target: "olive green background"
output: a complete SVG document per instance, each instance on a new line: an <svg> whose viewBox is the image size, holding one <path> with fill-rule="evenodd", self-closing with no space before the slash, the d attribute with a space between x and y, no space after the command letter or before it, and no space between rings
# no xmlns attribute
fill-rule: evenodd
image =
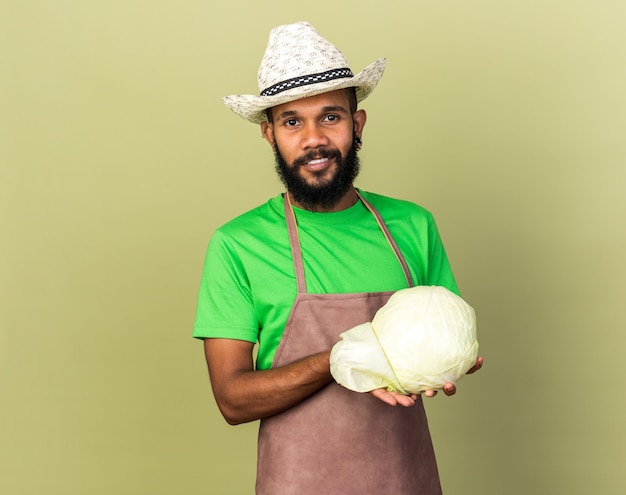
<svg viewBox="0 0 626 495"><path fill-rule="evenodd" d="M626 5L620 0L453 1L449 0L276 2L0 0L0 492L4 494L253 494L256 424L230 428L219 416L211 394L200 343L191 339L197 289L207 242L216 226L282 191L273 171L273 159L257 128L234 115L219 100L225 94L256 92L256 73L271 26L308 19L344 52L355 72L384 55L389 66L378 88L363 105L370 117L365 131L359 187L419 202L435 214L463 294L477 311L484 370L460 383L457 396L429 399L427 405L445 494L623 494L626 490L626 405L623 374L624 335L626 109Z"/></svg>

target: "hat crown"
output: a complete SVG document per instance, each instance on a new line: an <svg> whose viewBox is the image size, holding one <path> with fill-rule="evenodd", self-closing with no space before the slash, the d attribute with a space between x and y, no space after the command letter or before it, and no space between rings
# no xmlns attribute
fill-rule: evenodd
<svg viewBox="0 0 626 495"><path fill-rule="evenodd" d="M300 22L291 24L274 27L270 33L269 39L258 73L258 82L260 95L267 90L287 81L332 72L334 77L352 77L345 58L341 51L320 35L314 27L308 22Z"/></svg>
<svg viewBox="0 0 626 495"><path fill-rule="evenodd" d="M355 88L357 102L364 100L376 87L385 69L386 59L380 58L355 75L351 71L341 51L323 37L306 21L297 23L279 26L272 30L258 73L259 95L249 95L243 94L226 96L222 99L228 107L243 118L257 124L267 120L267 109L288 102L346 88Z"/></svg>

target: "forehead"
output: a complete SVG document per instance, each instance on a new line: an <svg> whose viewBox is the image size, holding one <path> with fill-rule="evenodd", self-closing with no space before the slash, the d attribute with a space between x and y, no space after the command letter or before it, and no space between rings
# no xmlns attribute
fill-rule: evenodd
<svg viewBox="0 0 626 495"><path fill-rule="evenodd" d="M285 114L298 114L310 112L322 112L329 108L342 109L349 113L349 99L347 90L341 89L289 102L273 107L272 110L273 115L278 116Z"/></svg>

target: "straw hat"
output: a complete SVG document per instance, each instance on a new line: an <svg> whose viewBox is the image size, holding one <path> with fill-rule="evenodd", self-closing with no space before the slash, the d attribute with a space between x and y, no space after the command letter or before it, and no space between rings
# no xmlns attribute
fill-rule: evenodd
<svg viewBox="0 0 626 495"><path fill-rule="evenodd" d="M299 22L294 24L284 25L273 28L258 72L258 81L260 96L252 95L233 95L222 98L225 104L243 118L255 123L260 123L267 120L265 110L277 105L318 94L355 86L358 103L366 98L375 88L384 71L386 61L383 57L371 64L355 76L350 69L341 51L324 38L307 22Z"/></svg>

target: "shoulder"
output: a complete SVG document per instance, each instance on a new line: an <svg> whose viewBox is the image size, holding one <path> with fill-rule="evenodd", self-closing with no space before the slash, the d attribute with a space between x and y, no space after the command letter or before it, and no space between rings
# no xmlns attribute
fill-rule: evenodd
<svg viewBox="0 0 626 495"><path fill-rule="evenodd" d="M282 250L289 245L289 239L286 229L286 225L281 194L256 207L234 218L216 229L213 234L209 243L208 252L224 259L255 258L262 253L266 254Z"/></svg>
<svg viewBox="0 0 626 495"><path fill-rule="evenodd" d="M284 212L282 208L282 194L270 199L265 203L243 213L234 218L217 228L215 234L224 237L235 237L249 233L260 233L268 229L272 229L284 223Z"/></svg>

